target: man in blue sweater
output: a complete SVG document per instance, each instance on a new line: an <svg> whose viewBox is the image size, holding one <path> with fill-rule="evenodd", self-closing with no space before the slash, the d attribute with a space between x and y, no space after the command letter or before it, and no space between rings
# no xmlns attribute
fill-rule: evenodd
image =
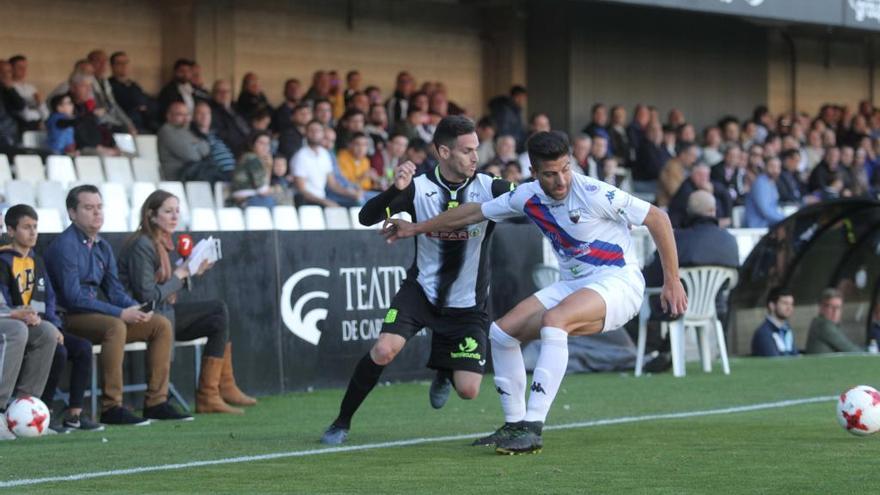
<svg viewBox="0 0 880 495"><path fill-rule="evenodd" d="M780 197L776 182L781 172L781 163L779 159L774 157L767 161L765 172L757 177L745 201L745 228L764 228L771 227L785 218L779 206Z"/></svg>

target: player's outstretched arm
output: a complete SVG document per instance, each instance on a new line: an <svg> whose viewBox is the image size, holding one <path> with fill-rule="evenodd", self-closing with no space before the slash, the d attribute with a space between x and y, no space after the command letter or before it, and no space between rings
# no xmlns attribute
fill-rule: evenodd
<svg viewBox="0 0 880 495"><path fill-rule="evenodd" d="M446 211L426 221L415 224L397 219L387 219L383 228L383 234L388 242L392 243L397 240L432 232L451 232L472 224L481 222L486 219L482 212L481 203L472 202Z"/></svg>
<svg viewBox="0 0 880 495"><path fill-rule="evenodd" d="M392 185L383 192L367 201L359 213L359 222L365 226L371 226L383 221L386 217L386 213L393 214L399 211L398 207L402 207L405 204L411 204L411 197L401 198L401 194L410 188L416 169L415 165L411 161L407 161L397 165L394 170L394 181Z"/></svg>
<svg viewBox="0 0 880 495"><path fill-rule="evenodd" d="M687 309L687 296L679 278L677 250L671 223L667 214L655 206L651 206L643 223L648 229L656 245L660 257L664 275L664 282L661 294L661 305L664 311L674 316L682 315Z"/></svg>

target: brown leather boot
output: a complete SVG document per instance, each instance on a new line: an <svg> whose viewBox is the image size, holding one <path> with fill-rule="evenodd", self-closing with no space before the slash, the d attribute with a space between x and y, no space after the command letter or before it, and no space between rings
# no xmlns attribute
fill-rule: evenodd
<svg viewBox="0 0 880 495"><path fill-rule="evenodd" d="M206 357L202 361L201 374L199 380L199 387L196 398L196 413L222 413L243 414L244 410L229 406L221 397L219 390L219 383L224 363L222 358Z"/></svg>
<svg viewBox="0 0 880 495"><path fill-rule="evenodd" d="M227 343L225 349L223 360L223 364L219 387L221 397L226 403L242 406L251 406L257 403L256 399L245 394L239 389L235 381L232 365L231 350L231 343Z"/></svg>

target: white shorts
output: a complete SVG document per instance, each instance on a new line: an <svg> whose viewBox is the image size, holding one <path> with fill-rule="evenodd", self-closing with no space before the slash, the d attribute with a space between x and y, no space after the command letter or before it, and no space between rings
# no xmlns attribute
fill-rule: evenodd
<svg viewBox="0 0 880 495"><path fill-rule="evenodd" d="M645 288L644 278L637 266L627 266L616 272L605 271L594 276L570 280L561 280L539 291L534 294L546 309L552 309L568 296L581 289L591 289L598 293L604 300L606 307L605 322L602 332L620 328L638 314L642 304Z"/></svg>

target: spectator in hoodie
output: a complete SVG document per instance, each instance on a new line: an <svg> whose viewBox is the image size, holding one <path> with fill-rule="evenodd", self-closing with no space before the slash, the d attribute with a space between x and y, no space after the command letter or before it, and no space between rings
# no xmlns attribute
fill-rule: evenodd
<svg viewBox="0 0 880 495"><path fill-rule="evenodd" d="M490 118L494 123L496 131L496 135L509 135L514 137L517 147L517 152L522 152L525 148L526 133L523 123L523 112L527 104L527 92L525 87L518 85L514 85L510 90L509 95L498 96L490 100L488 104L490 112Z"/></svg>

